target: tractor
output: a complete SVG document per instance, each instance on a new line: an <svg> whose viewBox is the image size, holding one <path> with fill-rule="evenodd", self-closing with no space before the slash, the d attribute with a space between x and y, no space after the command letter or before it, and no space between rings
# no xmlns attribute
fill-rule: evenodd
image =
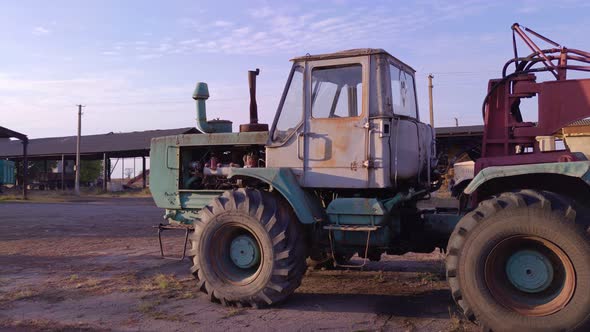
<svg viewBox="0 0 590 332"><path fill-rule="evenodd" d="M256 70L248 73L250 92L250 123L241 125L234 134L230 120L206 120L206 101L209 97L207 83L198 83L194 92L199 133L155 138L151 144L150 190L157 205L165 210L163 229L184 229L197 289L205 293L211 301L230 306L264 307L283 302L298 288L309 263L355 268L380 259L382 255L400 255L408 252L429 253L438 248L446 251L446 274L453 298L466 317L486 329L498 331L566 331L590 329L590 162L584 154L567 149L541 149L539 137L549 139L569 123L590 116L590 79L568 79L567 73L589 71L590 53L563 47L530 29L512 25L515 55L504 67L501 78L490 80L482 109L485 129L473 179L461 194L459 208L420 208L418 202L428 199L441 185L434 128L419 119L414 69L382 49L358 49L295 58L272 125L258 123L256 97ZM525 97L538 99L538 121L525 122L519 104ZM529 56L519 57L516 45L517 35L533 50ZM554 48L540 49L530 36L552 44ZM539 73L555 78L537 83Z"/></svg>

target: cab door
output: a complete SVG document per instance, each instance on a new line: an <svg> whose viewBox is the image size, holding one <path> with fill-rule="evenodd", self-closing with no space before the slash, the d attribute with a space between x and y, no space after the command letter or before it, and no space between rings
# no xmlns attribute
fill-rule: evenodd
<svg viewBox="0 0 590 332"><path fill-rule="evenodd" d="M306 68L306 119L305 132L298 138L304 141L304 186L318 188L367 188L368 184L368 109L368 57L350 58L309 62Z"/></svg>

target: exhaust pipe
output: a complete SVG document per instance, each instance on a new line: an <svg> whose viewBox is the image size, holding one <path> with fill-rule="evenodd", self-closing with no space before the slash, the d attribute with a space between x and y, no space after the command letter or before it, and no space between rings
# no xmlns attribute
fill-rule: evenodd
<svg viewBox="0 0 590 332"><path fill-rule="evenodd" d="M256 100L256 76L258 76L260 72L258 68L252 72L252 70L248 71L248 79L250 99L250 123L240 125L240 132L253 132L268 131L269 129L268 124L258 124L258 112Z"/></svg>

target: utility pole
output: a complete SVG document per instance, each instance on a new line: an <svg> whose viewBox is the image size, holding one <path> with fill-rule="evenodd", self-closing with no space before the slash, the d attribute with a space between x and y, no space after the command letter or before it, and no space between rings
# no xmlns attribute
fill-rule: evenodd
<svg viewBox="0 0 590 332"><path fill-rule="evenodd" d="M76 154L75 177L75 194L80 197L80 188L79 184L80 178L80 154L81 132L81 121L82 111L83 105L79 104L78 107L78 128L77 133Z"/></svg>
<svg viewBox="0 0 590 332"><path fill-rule="evenodd" d="M431 74L429 74L428 77L428 83L429 101L429 105L430 123L431 127L435 128L434 127L434 123L433 104L433 86L432 79L435 77Z"/></svg>

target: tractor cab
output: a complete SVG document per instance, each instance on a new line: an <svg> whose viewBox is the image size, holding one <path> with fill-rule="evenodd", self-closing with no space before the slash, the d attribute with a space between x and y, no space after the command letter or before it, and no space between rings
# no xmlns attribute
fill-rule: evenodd
<svg viewBox="0 0 590 332"><path fill-rule="evenodd" d="M434 151L432 127L420 122L416 98L414 70L382 49L356 49L329 54L311 55L293 58L293 65L272 126L267 147L267 167L290 167L304 187L328 188L384 188L426 185Z"/></svg>

